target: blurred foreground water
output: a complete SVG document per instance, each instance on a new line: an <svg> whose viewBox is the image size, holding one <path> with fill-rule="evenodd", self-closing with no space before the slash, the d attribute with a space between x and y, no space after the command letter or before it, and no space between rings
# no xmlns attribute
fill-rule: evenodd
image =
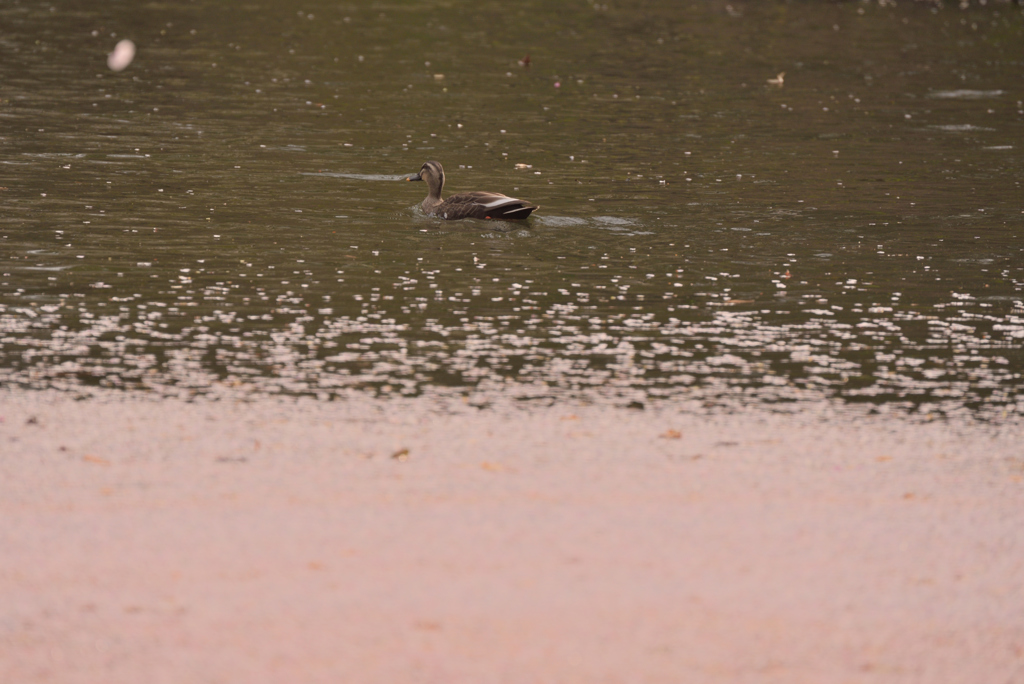
<svg viewBox="0 0 1024 684"><path fill-rule="evenodd" d="M541 402L569 399L638 406L684 399L728 407L826 400L871 403L877 410L1006 419L1024 413L1024 78L1024 16L1019 8L939 9L914 3L650 2L329 3L209 2L103 5L81 2L9 3L0 8L0 203L0 384L84 393L101 386L179 396L462 394L477 405L512 398ZM424 185L397 182L429 158L446 165L449 192L492 189L542 205L529 223L439 222L418 213ZM123 37L139 46L134 62L119 74L107 69L107 55Z"/></svg>

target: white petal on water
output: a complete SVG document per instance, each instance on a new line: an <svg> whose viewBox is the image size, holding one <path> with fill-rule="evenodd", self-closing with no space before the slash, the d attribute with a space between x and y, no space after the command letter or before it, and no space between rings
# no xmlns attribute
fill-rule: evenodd
<svg viewBox="0 0 1024 684"><path fill-rule="evenodd" d="M113 52L108 55L107 63L109 68L116 72L120 72L129 66L135 57L136 51L136 46L131 40L123 39L117 43Z"/></svg>

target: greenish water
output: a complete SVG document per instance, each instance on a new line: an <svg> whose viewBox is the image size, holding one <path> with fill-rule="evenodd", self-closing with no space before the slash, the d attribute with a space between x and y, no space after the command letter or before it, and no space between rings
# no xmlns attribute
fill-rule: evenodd
<svg viewBox="0 0 1024 684"><path fill-rule="evenodd" d="M566 2L218 3L7 3L0 7L0 203L0 383L85 392L97 385L172 394L225 396L465 393L474 403L512 397L548 402L568 398L627 404L692 399L726 406L837 399L891 409L999 418L1024 412L1024 77L1024 13L1008 5L966 10L850 2ZM445 164L449 191L501 191L542 205L529 223L439 222L418 212L424 185L395 182L431 158ZM120 74L106 69L106 54L125 36L139 45L136 61Z"/></svg>

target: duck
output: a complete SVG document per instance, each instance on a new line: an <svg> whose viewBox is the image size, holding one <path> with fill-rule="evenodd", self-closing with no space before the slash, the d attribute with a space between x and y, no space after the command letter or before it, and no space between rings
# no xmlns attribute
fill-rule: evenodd
<svg viewBox="0 0 1024 684"><path fill-rule="evenodd" d="M442 165L436 161L427 161L422 166L418 173L406 177L406 181L426 181L429 193L420 206L425 214L446 220L458 220L468 218L496 220L524 220L539 207L528 202L498 193L482 191L459 193L442 200L441 193L445 180L445 175Z"/></svg>

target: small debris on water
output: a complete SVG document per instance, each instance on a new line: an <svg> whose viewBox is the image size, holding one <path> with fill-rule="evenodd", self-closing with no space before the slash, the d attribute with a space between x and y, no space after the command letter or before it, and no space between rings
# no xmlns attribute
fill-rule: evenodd
<svg viewBox="0 0 1024 684"><path fill-rule="evenodd" d="M112 71L119 72L128 67L132 62L135 56L136 50L136 46L131 40L123 39L117 43L114 50L108 56L107 64Z"/></svg>

